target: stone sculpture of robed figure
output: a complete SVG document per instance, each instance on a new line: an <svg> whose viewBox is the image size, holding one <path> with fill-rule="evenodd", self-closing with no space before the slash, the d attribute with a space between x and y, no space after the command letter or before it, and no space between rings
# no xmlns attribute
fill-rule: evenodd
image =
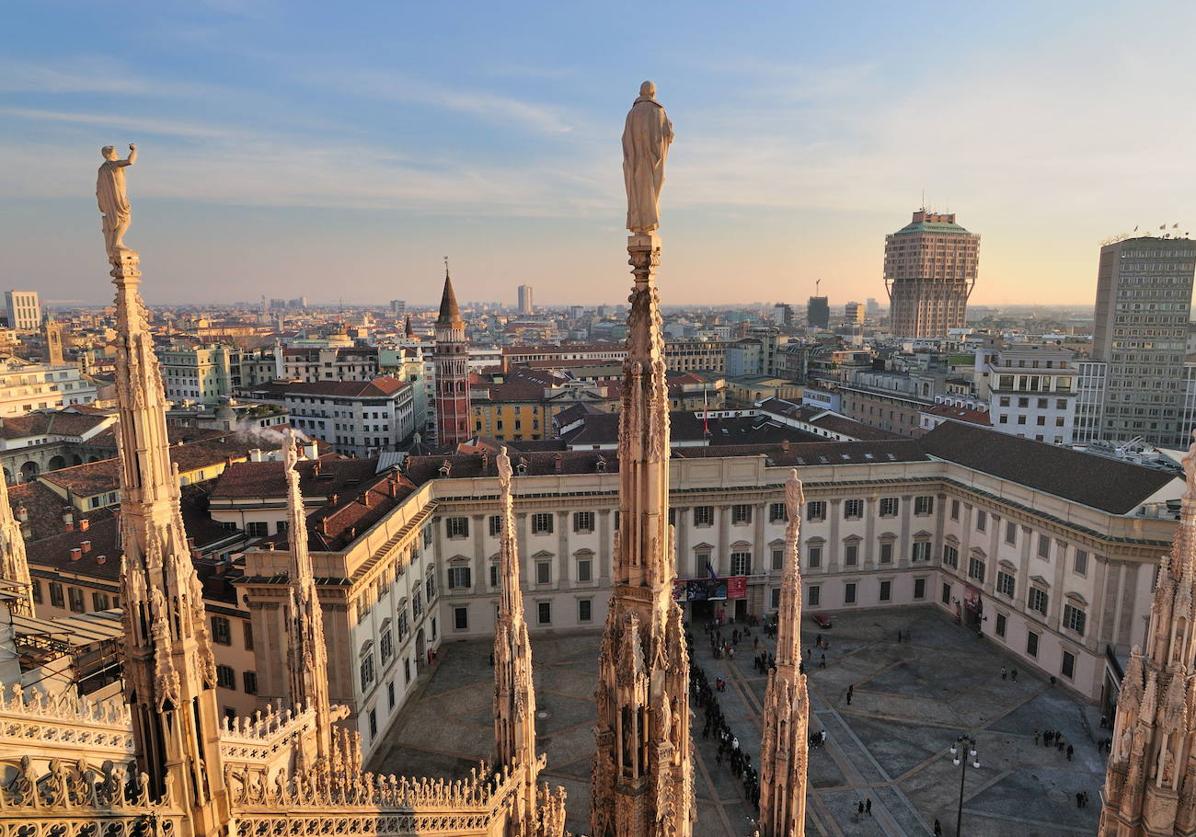
<svg viewBox="0 0 1196 837"><path fill-rule="evenodd" d="M674 138L673 127L663 107L655 98L655 85L650 80L641 84L640 93L627 116L622 140L624 156L624 174L628 201L627 228L634 234L648 234L659 228L659 199L664 180L664 169L670 145Z"/></svg>
<svg viewBox="0 0 1196 837"><path fill-rule="evenodd" d="M105 161L98 169L96 192L99 210L102 215L102 224L106 247L110 260L115 259L118 252L128 249L123 242L123 236L131 222L131 207L127 195L124 168L135 163L137 157L136 144L130 144L128 158L124 160L119 159L114 146L106 146L100 151Z"/></svg>

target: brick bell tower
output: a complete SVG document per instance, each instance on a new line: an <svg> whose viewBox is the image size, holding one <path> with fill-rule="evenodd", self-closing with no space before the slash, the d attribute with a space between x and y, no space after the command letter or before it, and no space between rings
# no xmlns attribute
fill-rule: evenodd
<svg viewBox="0 0 1196 837"><path fill-rule="evenodd" d="M452 284L446 256L445 261L445 279L438 319L435 326L436 412L437 443L444 446L455 445L471 437L471 431L468 356L465 328Z"/></svg>

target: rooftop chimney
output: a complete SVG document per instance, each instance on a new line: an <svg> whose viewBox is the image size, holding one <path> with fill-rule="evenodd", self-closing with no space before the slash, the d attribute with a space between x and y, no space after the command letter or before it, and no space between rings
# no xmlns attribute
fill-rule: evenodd
<svg viewBox="0 0 1196 837"><path fill-rule="evenodd" d="M554 456L554 469L557 474L563 473L563 455L558 451Z"/></svg>
<svg viewBox="0 0 1196 837"><path fill-rule="evenodd" d="M19 521L23 523L27 523L29 519L28 508L22 503L16 508L16 516Z"/></svg>
<svg viewBox="0 0 1196 837"><path fill-rule="evenodd" d="M84 532L88 531L90 526L90 520L87 518L81 518L78 522L78 527L79 531Z"/></svg>
<svg viewBox="0 0 1196 837"><path fill-rule="evenodd" d="M81 551L85 554L90 553L92 546L92 540L83 540L80 544Z"/></svg>
<svg viewBox="0 0 1196 837"><path fill-rule="evenodd" d="M80 547L75 547L70 549L70 559L72 562L80 560L82 556L82 551Z"/></svg>
<svg viewBox="0 0 1196 837"><path fill-rule="evenodd" d="M107 556L103 554L96 556L95 562L99 565L106 564L107 560Z"/></svg>
<svg viewBox="0 0 1196 837"><path fill-rule="evenodd" d="M249 461L252 462L259 463L263 461L263 454L260 448L253 448L248 451Z"/></svg>

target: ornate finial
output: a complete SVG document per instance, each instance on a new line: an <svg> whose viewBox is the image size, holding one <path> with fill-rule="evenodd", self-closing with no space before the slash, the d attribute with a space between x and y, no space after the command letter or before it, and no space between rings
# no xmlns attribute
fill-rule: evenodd
<svg viewBox="0 0 1196 837"><path fill-rule="evenodd" d="M656 89L652 81L644 81L639 94L627 116L622 141L624 156L623 166L628 204L627 229L635 235L647 235L659 228L659 200L664 180L664 169L670 145L674 138L673 127L663 107L655 98Z"/></svg>
<svg viewBox="0 0 1196 837"><path fill-rule="evenodd" d="M791 474L785 485L785 498L786 510L790 520L796 520L800 518L801 508L804 502L804 493L803 486L796 469L792 469Z"/></svg>
<svg viewBox="0 0 1196 837"><path fill-rule="evenodd" d="M447 281L450 277L449 262L449 258L447 255L443 257L445 268L446 279Z"/></svg>
<svg viewBox="0 0 1196 837"><path fill-rule="evenodd" d="M513 473L509 458L507 454L507 448L502 446L496 460L500 489L504 493L509 492Z"/></svg>

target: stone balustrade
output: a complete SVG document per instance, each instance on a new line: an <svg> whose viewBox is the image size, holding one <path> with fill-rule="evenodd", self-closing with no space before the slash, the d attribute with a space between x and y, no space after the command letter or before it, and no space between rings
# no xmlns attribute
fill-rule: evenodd
<svg viewBox="0 0 1196 837"><path fill-rule="evenodd" d="M294 750L308 732L313 732L316 716L315 709L301 707L280 709L268 704L264 710L260 710L248 717L225 718L220 734L221 752L224 761L235 766L240 765L277 768L289 767ZM333 706L330 719L335 722L348 716L347 706Z"/></svg>
<svg viewBox="0 0 1196 837"><path fill-rule="evenodd" d="M27 695L18 683L0 690L0 752L25 754L42 763L62 754L66 748L76 757L99 763L108 760L127 761L135 751L128 706L114 702L98 704L72 694L52 696L41 693Z"/></svg>

